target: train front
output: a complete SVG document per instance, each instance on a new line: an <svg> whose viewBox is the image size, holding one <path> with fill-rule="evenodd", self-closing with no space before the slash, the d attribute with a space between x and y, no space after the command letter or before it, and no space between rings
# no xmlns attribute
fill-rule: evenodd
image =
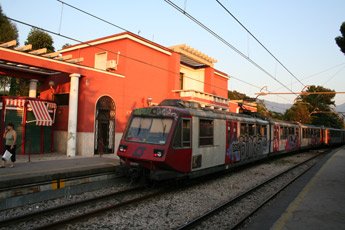
<svg viewBox="0 0 345 230"><path fill-rule="evenodd" d="M152 179L152 174L162 173L161 177L168 172L175 172L180 169L176 164L170 163L175 161L169 160L170 146L173 138L174 128L178 124L179 116L178 109L171 107L162 107L158 106L154 107L137 109L133 111L129 120L125 131L120 143L117 153L121 160L121 163L126 172L129 172L131 176L141 176L142 172L148 173Z"/></svg>

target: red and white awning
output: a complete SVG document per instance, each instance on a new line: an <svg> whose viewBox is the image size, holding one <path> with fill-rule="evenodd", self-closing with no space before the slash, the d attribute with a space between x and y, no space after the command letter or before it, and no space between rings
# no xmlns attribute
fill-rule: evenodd
<svg viewBox="0 0 345 230"><path fill-rule="evenodd" d="M8 99L5 99L6 106L12 106L19 107L23 107L25 103L25 99L12 99L6 98Z"/></svg>
<svg viewBox="0 0 345 230"><path fill-rule="evenodd" d="M53 122L53 121L49 114L48 109L44 102L42 101L29 100L29 104L31 107L33 111L34 115L36 119L36 125L41 126L52 126Z"/></svg>

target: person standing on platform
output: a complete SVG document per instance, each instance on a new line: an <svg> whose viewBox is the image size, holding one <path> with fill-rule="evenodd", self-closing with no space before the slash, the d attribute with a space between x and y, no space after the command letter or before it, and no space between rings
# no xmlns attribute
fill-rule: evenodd
<svg viewBox="0 0 345 230"><path fill-rule="evenodd" d="M16 146L17 134L15 130L14 131L14 127L13 123L8 123L7 127L3 135L3 137L5 140L5 150L7 150L12 154L11 159L12 164L11 165L10 167L14 167L14 163L16 160ZM5 161L3 158L2 165L0 166L1 168L5 167Z"/></svg>

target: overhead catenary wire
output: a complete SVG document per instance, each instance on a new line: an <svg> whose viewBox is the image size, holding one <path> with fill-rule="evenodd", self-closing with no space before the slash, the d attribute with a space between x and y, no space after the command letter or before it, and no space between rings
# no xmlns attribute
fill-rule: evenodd
<svg viewBox="0 0 345 230"><path fill-rule="evenodd" d="M308 79L316 76L327 72L336 68L341 67L342 70L343 66L344 68L345 62L335 65L332 66L322 70L316 73L314 73L310 75L303 78L302 80L306 80ZM282 89L282 87L280 87L276 89L273 91L277 91ZM296 81L291 84L293 84L297 83L297 81ZM337 74L339 73L339 69L336 73Z"/></svg>
<svg viewBox="0 0 345 230"><path fill-rule="evenodd" d="M305 84L290 71L275 55L259 40L250 30L239 21L239 19L232 14L219 0L216 0L216 1L231 17L247 32L258 44L272 56L286 71L302 85L305 86Z"/></svg>
<svg viewBox="0 0 345 230"><path fill-rule="evenodd" d="M71 8L88 15L105 23L127 32L132 32L128 30L107 20L104 19L97 16L96 15L81 9L77 7L67 3L61 0L56 0L59 2L66 5L67 6L71 7ZM253 87L258 89L262 89L261 88L255 85L240 79L233 76L231 76L232 78L245 84ZM196 81L203 82L196 79L185 76L185 77L193 80ZM290 100L286 99L286 98L279 95L277 95L281 98L285 100L290 102ZM217 87L215 88L219 88L221 87ZM183 8L186 9L186 8L187 7ZM211 85L210 83L209 85Z"/></svg>
<svg viewBox="0 0 345 230"><path fill-rule="evenodd" d="M122 27L111 22L101 18L95 15L81 9L65 2L61 0L57 0L57 1L74 9L88 15L101 21L115 27L119 29L127 32L132 32Z"/></svg>
<svg viewBox="0 0 345 230"><path fill-rule="evenodd" d="M181 13L212 35L217 39L227 46L231 49L249 62L263 72L282 86L288 90L288 91L293 92L291 89L279 80L265 69L253 60L246 55L215 32L197 19L188 13L180 7L171 1L169 0L163 0L167 3Z"/></svg>
<svg viewBox="0 0 345 230"><path fill-rule="evenodd" d="M257 86L253 84L243 80L232 75L231 74L230 78L238 81L242 83L257 89L261 90L262 88ZM275 95L278 97L285 100L286 101L290 102L292 101L280 95ZM272 91L267 91L270 92Z"/></svg>
<svg viewBox="0 0 345 230"><path fill-rule="evenodd" d="M334 77L345 69L345 66L344 66L337 71L337 72L332 75L331 76L330 78L325 81L322 85L324 86L325 85L334 78Z"/></svg>

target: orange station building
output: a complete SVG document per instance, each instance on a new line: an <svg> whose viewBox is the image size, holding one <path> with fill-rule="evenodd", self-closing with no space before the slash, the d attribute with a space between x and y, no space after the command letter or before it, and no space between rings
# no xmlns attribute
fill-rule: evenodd
<svg viewBox="0 0 345 230"><path fill-rule="evenodd" d="M89 156L99 153L115 153L130 114L133 109L157 104L168 98L180 98L186 100L199 102L202 106L216 109L229 111L228 88L229 75L214 68L216 60L187 45L179 45L168 48L131 33L126 32L74 45L54 53L48 53L43 49L31 51L29 46L16 47L13 42L0 44L0 75L30 79L30 98L46 102L44 106L53 101L57 106L51 118L53 131L52 135L53 151L62 152L70 156L80 155ZM2 117L1 132L5 126L4 117ZM26 122L23 118L22 126L26 127ZM3 109L6 102L4 97L3 102ZM25 147L25 137L22 141Z"/></svg>

